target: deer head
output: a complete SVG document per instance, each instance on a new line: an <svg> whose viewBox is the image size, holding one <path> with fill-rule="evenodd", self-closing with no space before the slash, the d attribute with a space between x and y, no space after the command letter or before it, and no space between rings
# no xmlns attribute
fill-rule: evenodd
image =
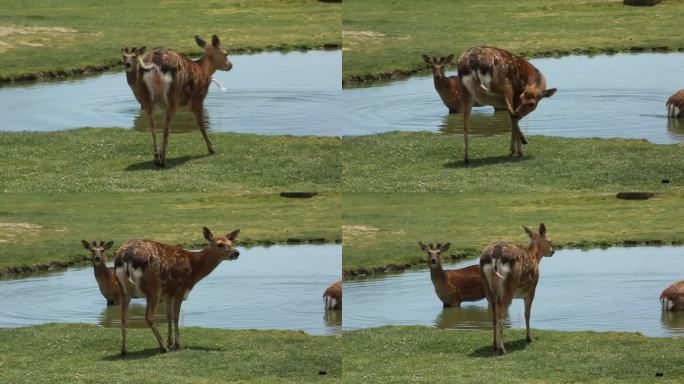
<svg viewBox="0 0 684 384"><path fill-rule="evenodd" d="M454 57L454 55L450 55L446 57L443 56L439 58L435 56L430 58L426 55L422 55L423 60L428 66L432 71L434 76L441 78L445 77L445 67L449 64L451 64Z"/></svg>
<svg viewBox="0 0 684 384"><path fill-rule="evenodd" d="M538 248L538 252L539 258L544 257L551 257L556 252L553 248L551 240L547 236L547 231L544 223L541 223L539 227L539 232L537 233L533 232L529 227L523 226L524 230L530 238L532 248L536 244Z"/></svg>
<svg viewBox="0 0 684 384"><path fill-rule="evenodd" d="M200 36L196 35L195 38L197 45L205 49L204 57L208 62L213 70L221 70L228 71L232 69L232 64L228 58L228 52L221 47L219 39L217 35L213 35L211 44L207 44Z"/></svg>
<svg viewBox="0 0 684 384"><path fill-rule="evenodd" d="M134 70L135 65L137 62L137 57L143 55L147 47L143 47L137 48L134 47L130 49L130 51L128 47L122 47L121 49L123 64L126 72L130 72Z"/></svg>
<svg viewBox="0 0 684 384"><path fill-rule="evenodd" d="M239 229L232 231L224 237L215 237L210 229L206 227L203 227L203 231L204 237L208 242L206 249L209 253L217 256L223 260L233 260L238 258L240 254L238 250L234 248L233 243L240 231Z"/></svg>
<svg viewBox="0 0 684 384"><path fill-rule="evenodd" d="M106 242L102 241L98 244L95 240L91 244L84 240L81 240L82 245L91 252L91 260L94 266L100 264L105 264L105 251L111 248L113 244L113 241Z"/></svg>
<svg viewBox="0 0 684 384"><path fill-rule="evenodd" d="M546 82L542 74L537 70L537 79L535 83L527 86L523 92L519 95L519 104L517 108L514 112L514 118L519 119L527 115L535 110L540 100L546 98L553 96L557 90L556 88L546 89Z"/></svg>
<svg viewBox="0 0 684 384"><path fill-rule="evenodd" d="M432 244L426 245L421 242L419 242L421 249L427 252L428 257L427 261L429 266L431 269L442 265L441 253L446 251L450 248L450 243L441 244L439 243L435 246Z"/></svg>

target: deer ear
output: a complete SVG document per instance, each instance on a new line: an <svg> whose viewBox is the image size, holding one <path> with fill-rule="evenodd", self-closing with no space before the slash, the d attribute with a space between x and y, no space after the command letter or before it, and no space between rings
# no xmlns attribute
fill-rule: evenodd
<svg viewBox="0 0 684 384"><path fill-rule="evenodd" d="M139 55L143 55L146 50L146 46L143 46L141 47L136 50L136 54Z"/></svg>
<svg viewBox="0 0 684 384"><path fill-rule="evenodd" d="M422 250L426 251L428 247L426 245L419 241L420 242L418 242Z"/></svg>
<svg viewBox="0 0 684 384"><path fill-rule="evenodd" d="M452 53L451 55L447 56L446 59L445 63L452 63L454 56Z"/></svg>
<svg viewBox="0 0 684 384"><path fill-rule="evenodd" d="M552 89L548 89L543 92L541 97L543 98L547 98L552 96L556 93L557 89L555 88L550 88Z"/></svg>
<svg viewBox="0 0 684 384"><path fill-rule="evenodd" d="M220 41L217 35L213 35L212 38L212 46L215 46L213 47L218 48L220 45Z"/></svg>
<svg viewBox="0 0 684 384"><path fill-rule="evenodd" d="M121 48L121 52L124 53L128 53L128 47L126 47L122 46Z"/></svg>
<svg viewBox="0 0 684 384"><path fill-rule="evenodd" d="M240 232L240 231L238 228L227 235L226 236L227 239L231 241L235 240Z"/></svg>
<svg viewBox="0 0 684 384"><path fill-rule="evenodd" d="M201 47L204 48L206 44L206 41L202 39L199 35L196 35L195 38L196 44Z"/></svg>
<svg viewBox="0 0 684 384"><path fill-rule="evenodd" d="M426 55L422 55L422 58L425 63L429 64L431 63L431 59Z"/></svg>
<svg viewBox="0 0 684 384"><path fill-rule="evenodd" d="M539 232L540 236L545 237L546 235L546 228L544 223L541 223L539 227Z"/></svg>
<svg viewBox="0 0 684 384"><path fill-rule="evenodd" d="M450 247L450 243L445 243L447 244L443 244L440 248L441 253L442 252L446 252Z"/></svg>
<svg viewBox="0 0 684 384"><path fill-rule="evenodd" d="M110 249L113 245L114 242L113 241L109 241L104 245L104 249L106 250Z"/></svg>
<svg viewBox="0 0 684 384"><path fill-rule="evenodd" d="M91 248L89 243L85 240L81 240L81 242L84 248L89 249Z"/></svg>
<svg viewBox="0 0 684 384"><path fill-rule="evenodd" d="M523 226L524 229L527 234L530 238L532 238L534 234L531 229L526 226Z"/></svg>
<svg viewBox="0 0 684 384"><path fill-rule="evenodd" d="M209 228L205 227L203 227L203 233L204 237L207 241L211 242L215 239L214 238L213 234Z"/></svg>

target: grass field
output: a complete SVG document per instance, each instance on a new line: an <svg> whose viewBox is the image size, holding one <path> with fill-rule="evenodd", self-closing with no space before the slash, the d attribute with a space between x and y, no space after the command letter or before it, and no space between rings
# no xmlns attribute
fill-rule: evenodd
<svg viewBox="0 0 684 384"><path fill-rule="evenodd" d="M527 56L558 55L562 54L652 50L683 50L684 42L680 37L684 32L684 24L680 21L684 13L684 1L678 0L665 1L654 7L627 7L618 0L567 1L563 0L529 0L524 2L503 0L479 1L458 1L436 0L432 1L390 0L365 1L361 0L345 0L342 11L343 67L343 80L346 84L412 74L420 71L427 73L427 69L420 58L421 54L436 55L458 54L468 47L479 45L496 46Z"/></svg>
<svg viewBox="0 0 684 384"><path fill-rule="evenodd" d="M115 383L134 382L157 383L206 383L226 382L263 383L338 382L341 375L341 338L332 336L310 336L301 332L285 331L226 330L195 328L182 328L181 332L185 343L185 349L160 355L150 329L128 329L129 354L124 358L119 357L120 333L118 329L79 324L68 325L52 324L43 326L11 329L0 327L0 370L3 382L14 383Z"/></svg>
<svg viewBox="0 0 684 384"><path fill-rule="evenodd" d="M147 134L124 129L94 128L45 133L41 132L0 132L0 192L105 192L116 191L139 192L212 192L255 193L293 190L338 191L341 172L340 139L321 137L267 136L247 134L219 133L209 134L217 154L209 156L203 138L196 132L172 135L170 139L167 169L157 170L153 163L151 136Z"/></svg>
<svg viewBox="0 0 684 384"><path fill-rule="evenodd" d="M529 144L524 147L525 157L509 157L510 138L504 135L495 137L475 137L470 140L470 165L463 164L463 136L426 132L393 132L383 134L343 138L342 161L343 192L459 192L463 191L512 192L616 191L627 190L666 191L681 190L684 183L684 148L680 145L658 145L639 140L611 139L579 139L537 136L528 137ZM663 179L669 179L669 184L661 183Z"/></svg>
<svg viewBox="0 0 684 384"><path fill-rule="evenodd" d="M0 4L0 80L40 76L63 75L89 67L94 70L119 64L121 46L167 47L189 54L197 54L201 52L193 40L196 33L209 39L213 33L219 36L223 46L233 53L246 51L306 49L341 46L341 5L308 0L237 0L221 2L190 1L141 2L130 0L113 2L102 0L91 1L81 0L22 1L2 0Z"/></svg>
<svg viewBox="0 0 684 384"><path fill-rule="evenodd" d="M533 330L534 342L527 346L523 330L506 329L504 337L508 354L502 357L493 357L491 349L491 330L458 331L444 330L420 327L386 327L384 328L345 332L343 337L344 381L351 383L363 382L384 383L413 382L418 383L458 382L463 383L575 383L580 382L603 383L678 383L684 380L684 369L680 357L684 339L652 338L626 333L564 332L540 330ZM664 376L656 377L657 372Z"/></svg>
<svg viewBox="0 0 684 384"><path fill-rule="evenodd" d="M418 242L451 242L450 254L478 255L486 245L495 240L509 240L527 245L529 241L521 226L537 227L540 222L545 223L554 246L577 247L593 247L629 243L684 243L684 233L681 229L684 225L684 192L660 194L646 201L618 200L613 193L529 193L522 194L482 193L410 193L376 194L343 194L342 201L343 270L347 276L356 273L384 272L386 266L397 269L425 262L426 254L418 247Z"/></svg>
<svg viewBox="0 0 684 384"><path fill-rule="evenodd" d="M334 193L321 194L309 199L288 199L274 194L264 195L236 195L226 192L200 193L80 193L38 194L4 193L0 202L0 271L7 268L61 261L78 260L90 254L80 244L80 240L115 240L115 249L128 239L146 238L174 244L195 245L204 243L201 226L207 226L217 233L227 233L237 228L241 229L238 245L282 243L290 241L336 242L341 240L340 229L340 196Z"/></svg>

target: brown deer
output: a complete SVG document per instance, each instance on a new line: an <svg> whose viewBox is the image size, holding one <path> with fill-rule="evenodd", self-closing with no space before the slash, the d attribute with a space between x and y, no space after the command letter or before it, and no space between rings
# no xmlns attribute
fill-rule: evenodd
<svg viewBox="0 0 684 384"><path fill-rule="evenodd" d="M121 299L121 290L119 285L113 268L107 267L105 263L105 251L111 248L113 244L113 241L106 242L102 241L98 244L95 240L91 243L85 240L80 240L83 247L91 252L91 261L93 265L95 278L98 284L99 289L101 293L107 301L108 306L120 303Z"/></svg>
<svg viewBox="0 0 684 384"><path fill-rule="evenodd" d="M668 117L675 118L684 117L684 88L675 93L667 100L666 105L668 112Z"/></svg>
<svg viewBox="0 0 684 384"><path fill-rule="evenodd" d="M209 153L213 154L214 150L207 134L203 118L203 103L212 80L212 74L217 70L231 70L232 64L228 58L228 52L222 48L218 37L213 35L211 44L207 44L200 36L195 36L196 44L204 49L204 55L198 60L194 61L171 50L163 48L156 48L148 52L143 56L138 56L139 65L137 82L138 94L141 98L141 103L149 118L153 142L155 161L155 165L163 168L166 164L166 153L171 122L179 106L189 106L194 115L199 129L204 138ZM165 109L165 122L161 150L157 147L156 136L156 122L154 116L154 109L156 105Z"/></svg>
<svg viewBox="0 0 684 384"><path fill-rule="evenodd" d="M474 265L459 269L445 271L442 266L441 252L446 252L450 247L450 243L433 245L433 244L426 245L419 241L420 248L427 252L431 279L437 295L442 302L444 308L451 307L460 307L461 302L472 301L477 301L485 298L485 289L481 274L479 265Z"/></svg>
<svg viewBox="0 0 684 384"><path fill-rule="evenodd" d="M545 79L541 72L526 60L504 50L492 47L475 47L467 50L461 55L458 61L458 74L462 90L461 98L464 117L464 143L465 147L464 160L468 164L468 133L471 110L475 102L486 105L490 105L497 109L504 109L508 111L511 124L511 143L510 147L511 155L517 154L522 157L522 144L528 144L519 126L519 120L535 110L540 100L551 96L556 93L556 88L547 89Z"/></svg>
<svg viewBox="0 0 684 384"><path fill-rule="evenodd" d="M503 342L503 323L506 312L514 298L523 298L525 306L526 336L527 342L531 342L530 327L530 313L539 277L539 263L542 257L551 257L554 253L550 238L548 240L546 226L542 223L539 227L539 232L535 233L527 227L523 227L525 231L531 240L530 245L526 248L510 242L500 241L495 242L486 247L482 253L480 259L481 274L485 284L486 297L492 309L493 336L493 350L498 354L506 354Z"/></svg>
<svg viewBox="0 0 684 384"><path fill-rule="evenodd" d="M208 243L200 252L188 251L179 246L168 245L148 240L132 240L125 243L117 250L115 262L116 277L123 288L121 320L122 338L121 355L127 354L126 335L126 327L130 297L145 297L147 302L145 317L158 342L161 352L165 352L172 347L181 348L179 329L179 317L182 301L186 299L195 284L214 270L222 260L235 260L239 255L233 244L240 231L236 230L223 237L215 237L209 229L204 226L203 233ZM155 309L160 299L164 299L168 326L168 348L163 342L160 334L154 322Z"/></svg>
<svg viewBox="0 0 684 384"><path fill-rule="evenodd" d="M341 281L337 281L329 286L323 293L323 297L325 304L325 309L338 310L342 308L342 286Z"/></svg>
<svg viewBox="0 0 684 384"><path fill-rule="evenodd" d="M662 310L667 311L684 311L684 280L675 283L670 286L663 291L660 296L661 306L662 304Z"/></svg>
<svg viewBox="0 0 684 384"><path fill-rule="evenodd" d="M133 93L136 99L141 105L142 110L142 102L139 95L140 87L138 87L138 70L139 66L138 61L138 57L143 55L147 47L143 47L138 48L132 47L129 51L128 47L121 47L122 58L127 82Z"/></svg>

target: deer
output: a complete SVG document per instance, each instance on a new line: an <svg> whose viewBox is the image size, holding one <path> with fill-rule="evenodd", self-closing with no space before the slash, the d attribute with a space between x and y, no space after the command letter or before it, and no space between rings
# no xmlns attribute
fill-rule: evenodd
<svg viewBox="0 0 684 384"><path fill-rule="evenodd" d="M146 307L145 318L157 341L161 352L165 353L171 348L182 349L179 331L179 320L182 301L186 300L193 287L201 280L208 275L224 260L236 260L240 252L233 247L240 230L232 231L224 237L214 235L209 228L203 226L203 235L208 243L198 252L192 252L184 249L180 246L173 246L150 240L129 240L116 251L115 266L115 273L123 292L121 303L121 328L122 336L121 355L127 355L126 330L129 304L132 297L146 298ZM165 302L168 331L167 345L163 343L161 336L154 322L154 313L160 299Z"/></svg>
<svg viewBox="0 0 684 384"><path fill-rule="evenodd" d="M481 300L485 298L485 289L481 274L479 265L474 265L459 269L451 270L444 270L442 266L442 261L441 254L450 248L450 243L433 245L432 243L428 245L419 242L421 249L427 252L427 259L430 270L430 275L436 294L443 304L443 308L454 307L460 307L461 303Z"/></svg>
<svg viewBox="0 0 684 384"><path fill-rule="evenodd" d="M232 64L228 58L228 52L222 48L218 37L214 34L210 45L199 36L195 36L196 44L205 50L203 56L197 60L192 60L172 50L164 48L156 48L137 58L139 66L136 86L143 108L148 116L154 151L154 164L158 167L162 168L166 166L166 154L170 132L170 126L177 109L181 106L188 106L194 114L198 128L206 143L209 154L215 153L207 133L203 118L204 102L215 71L220 70L228 71L232 69ZM154 115L154 109L157 105L165 110L165 118L161 148L157 147L156 134L156 123Z"/></svg>
<svg viewBox="0 0 684 384"><path fill-rule="evenodd" d="M83 247L91 252L91 260L94 270L94 275L101 293L107 302L107 306L118 304L121 300L121 289L119 285L113 268L107 267L105 263L105 251L112 247L113 241L104 242L100 240L99 245L95 240L91 243L85 240L80 240Z"/></svg>
<svg viewBox="0 0 684 384"><path fill-rule="evenodd" d="M342 286L341 281L337 281L329 286L324 292L323 297L325 305L325 309L332 310L338 310L342 308Z"/></svg>
<svg viewBox="0 0 684 384"><path fill-rule="evenodd" d="M127 82L133 93L135 98L143 109L141 98L139 95L140 87L138 87L138 71L139 67L138 62L138 57L143 55L147 47L144 46L139 48L133 47L129 51L129 47L122 47L121 50L123 64L125 71Z"/></svg>
<svg viewBox="0 0 684 384"><path fill-rule="evenodd" d="M675 93L668 99L666 103L666 107L668 112L668 118L675 118L684 117L684 88Z"/></svg>
<svg viewBox="0 0 684 384"><path fill-rule="evenodd" d="M557 92L556 88L547 89L546 80L542 73L525 59L499 48L491 47L474 47L463 52L458 61L458 74L462 92L461 96L464 122L464 163L469 163L468 142L469 122L472 108L475 103L490 105L497 109L507 109L511 126L511 133L510 156L518 155L522 157L522 145L528 143L519 126L519 120L535 110L541 100L552 96Z"/></svg>
<svg viewBox="0 0 684 384"><path fill-rule="evenodd" d="M526 342L532 342L530 331L530 318L531 308L540 274L539 265L542 257L551 257L554 253L551 240L547 236L547 231L545 225L541 223L537 234L527 227L522 226L530 239L530 243L528 247L521 246L508 241L497 241L487 246L481 254L479 263L487 299L492 310L493 338L493 348L496 354L502 355L506 353L503 342L503 326L504 318L513 298L523 298L525 311L526 333Z"/></svg>
<svg viewBox="0 0 684 384"><path fill-rule="evenodd" d="M684 311L684 280L672 284L661 293L660 298L661 303L663 311Z"/></svg>

